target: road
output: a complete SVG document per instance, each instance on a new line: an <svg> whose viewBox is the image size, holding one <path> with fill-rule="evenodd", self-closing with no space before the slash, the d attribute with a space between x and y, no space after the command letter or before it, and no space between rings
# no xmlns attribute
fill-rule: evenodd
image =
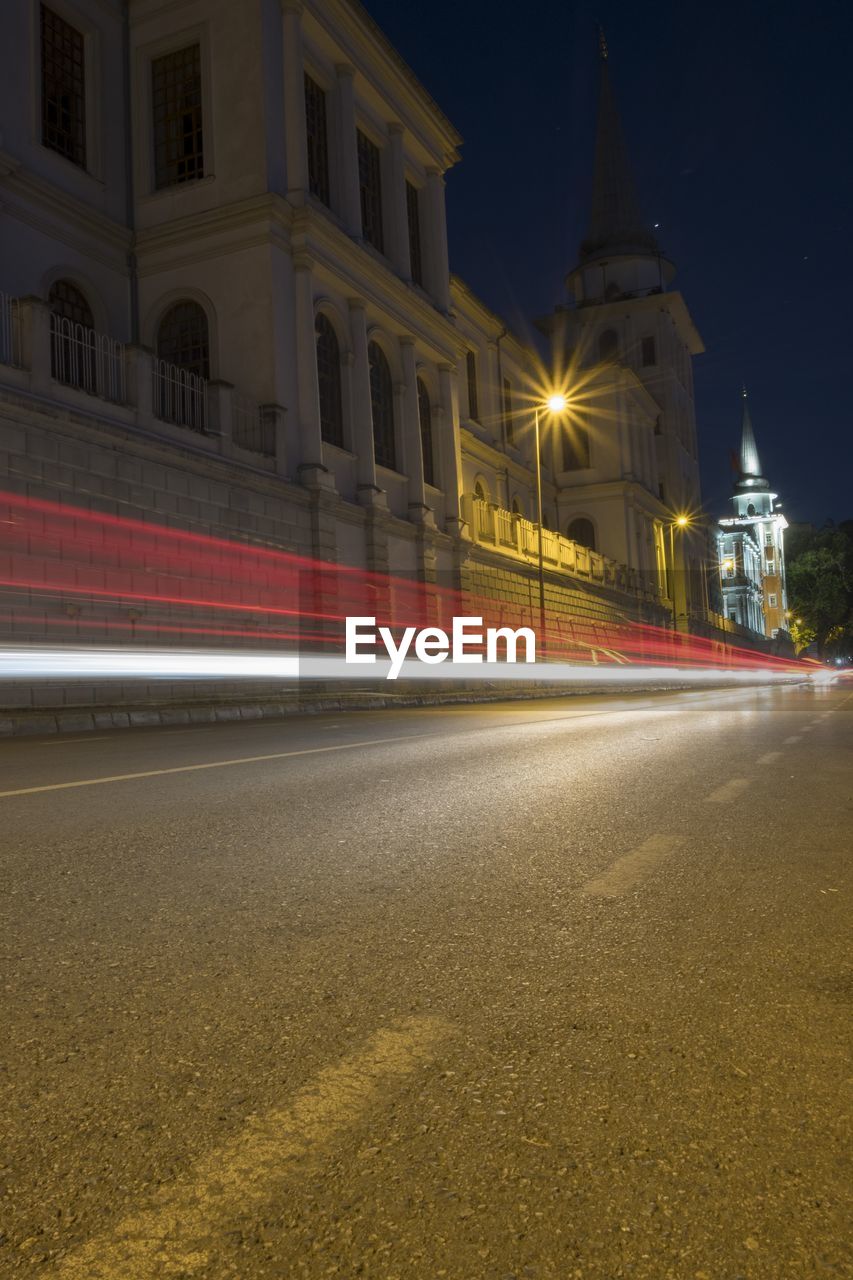
<svg viewBox="0 0 853 1280"><path fill-rule="evenodd" d="M850 856L853 849L853 696L849 685L539 701L5 742L0 748L3 992L0 1276L89 1280L366 1277L388 1280L617 1280L782 1280L853 1275L850 1223Z"/></svg>

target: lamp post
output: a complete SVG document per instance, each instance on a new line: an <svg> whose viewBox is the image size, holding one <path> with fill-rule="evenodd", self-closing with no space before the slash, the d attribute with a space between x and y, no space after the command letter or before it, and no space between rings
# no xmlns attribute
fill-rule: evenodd
<svg viewBox="0 0 853 1280"><path fill-rule="evenodd" d="M564 394L554 393L542 404L535 405L534 421L535 431L535 457L538 545L539 626L540 642L540 651L544 658L546 651L545 609L544 563L543 554L543 515L541 463L540 409L545 409L555 415L563 412L568 404Z"/></svg>
<svg viewBox="0 0 853 1280"><path fill-rule="evenodd" d="M677 631L677 621L678 615L677 611L676 590L675 550L674 531L676 527L683 529L689 526L691 522L689 517L685 515L679 515L669 524L670 540L670 558L672 579L671 588L673 620L673 629Z"/></svg>

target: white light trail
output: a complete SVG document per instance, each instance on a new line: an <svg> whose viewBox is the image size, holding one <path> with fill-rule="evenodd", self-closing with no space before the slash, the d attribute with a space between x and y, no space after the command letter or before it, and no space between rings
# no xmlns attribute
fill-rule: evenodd
<svg viewBox="0 0 853 1280"><path fill-rule="evenodd" d="M287 683L300 680L318 680L385 683L392 668L391 662L380 658L368 667L353 665L340 656L305 653L201 649L0 647L0 680L230 680L280 680ZM399 679L414 681L550 682L580 685L647 685L673 683L681 685L750 684L833 679L833 673L822 670L812 673L790 670L702 668L671 666L600 665L593 663L542 662L528 663L484 662L475 666L447 661L436 667L411 659L398 664Z"/></svg>

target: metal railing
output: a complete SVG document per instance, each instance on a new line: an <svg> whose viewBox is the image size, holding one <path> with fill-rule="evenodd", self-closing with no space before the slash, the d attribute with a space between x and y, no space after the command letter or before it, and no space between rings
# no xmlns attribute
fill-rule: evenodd
<svg viewBox="0 0 853 1280"><path fill-rule="evenodd" d="M155 415L162 420L201 433L206 432L208 419L207 404L207 380L198 374L155 357L153 364L153 407Z"/></svg>
<svg viewBox="0 0 853 1280"><path fill-rule="evenodd" d="M20 322L17 300L8 294L0 292L0 364L21 367L21 345Z"/></svg>
<svg viewBox="0 0 853 1280"><path fill-rule="evenodd" d="M51 312L50 323L51 347L51 374L57 381L84 391L88 394L117 403L125 403L124 345L116 339Z"/></svg>
<svg viewBox="0 0 853 1280"><path fill-rule="evenodd" d="M232 438L234 443L241 448L269 457L275 456L275 437L274 424L269 415L265 414L261 405L242 393L235 390L232 394Z"/></svg>

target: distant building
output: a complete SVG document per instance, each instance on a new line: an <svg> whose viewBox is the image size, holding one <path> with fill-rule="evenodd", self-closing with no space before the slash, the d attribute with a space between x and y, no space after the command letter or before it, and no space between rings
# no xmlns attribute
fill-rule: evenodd
<svg viewBox="0 0 853 1280"><path fill-rule="evenodd" d="M737 480L731 500L734 514L719 521L718 554L725 613L730 620L764 636L774 638L787 629L787 605L784 551L784 531L789 526L762 471L750 416L747 393L744 388L742 434Z"/></svg>

